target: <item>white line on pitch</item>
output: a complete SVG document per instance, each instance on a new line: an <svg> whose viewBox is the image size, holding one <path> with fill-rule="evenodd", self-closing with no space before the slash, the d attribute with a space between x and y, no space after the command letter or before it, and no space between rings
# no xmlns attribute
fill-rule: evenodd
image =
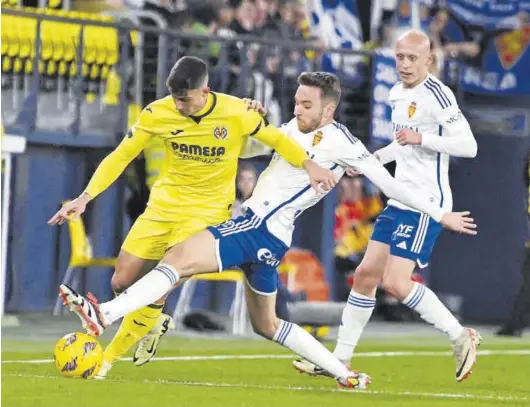
<svg viewBox="0 0 530 407"><path fill-rule="evenodd" d="M291 359L295 356L286 354L251 354L249 355L213 355L191 356L180 356L156 357L150 360L153 361L197 361L220 360L250 360L273 359ZM412 356L449 356L453 353L449 351L420 351L418 352L406 351L400 352L364 352L356 353L354 357L389 357ZM530 349L521 349L519 350L481 350L476 353L480 356L503 355L530 355ZM3 364L11 363L30 364L43 364L53 362L53 359L37 359L33 360L2 360ZM123 358L124 361L131 361L133 358Z"/></svg>
<svg viewBox="0 0 530 407"><path fill-rule="evenodd" d="M476 395L465 393L441 393L419 392L398 392L379 390L343 390L335 388L327 387L295 386L272 386L237 383L219 383L191 381L163 380L142 380L141 383L159 384L219 388L231 388L248 389L271 390L300 391L341 392L348 392L364 394L388 396L423 397L457 399L484 400L511 401L528 401L528 398L515 396L501 396L492 394L488 395ZM64 379L60 376L42 375L18 374L4 374L1 376L44 379ZM105 382L132 383L138 383L138 381L121 379L106 379Z"/></svg>

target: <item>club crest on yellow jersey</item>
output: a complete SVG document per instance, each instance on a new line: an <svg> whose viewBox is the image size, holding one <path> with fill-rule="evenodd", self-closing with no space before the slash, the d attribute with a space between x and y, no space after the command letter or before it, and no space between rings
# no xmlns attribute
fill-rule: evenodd
<svg viewBox="0 0 530 407"><path fill-rule="evenodd" d="M228 131L226 127L222 126L219 126L215 128L213 133L215 138L219 140L224 140L226 139L228 135Z"/></svg>
<svg viewBox="0 0 530 407"><path fill-rule="evenodd" d="M413 102L409 105L408 110L408 117L411 118L412 118L416 110L416 102Z"/></svg>
<svg viewBox="0 0 530 407"><path fill-rule="evenodd" d="M323 137L323 135L322 131L318 131L313 137L312 145L313 147L319 144L321 141Z"/></svg>

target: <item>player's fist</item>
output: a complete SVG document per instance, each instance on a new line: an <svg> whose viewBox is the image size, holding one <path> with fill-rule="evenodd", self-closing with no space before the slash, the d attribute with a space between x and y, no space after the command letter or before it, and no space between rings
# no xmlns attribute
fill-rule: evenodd
<svg viewBox="0 0 530 407"><path fill-rule="evenodd" d="M90 196L85 193L73 200L64 204L60 210L51 218L48 221L48 225L61 225L70 218L76 220L86 211L86 206L90 200Z"/></svg>
<svg viewBox="0 0 530 407"><path fill-rule="evenodd" d="M401 128L396 134L396 141L401 145L417 145L421 144L422 140L422 137L420 133L415 132L412 130L408 128Z"/></svg>
<svg viewBox="0 0 530 407"><path fill-rule="evenodd" d="M467 211L463 212L449 212L444 214L442 218L440 223L447 229L452 230L459 233L471 235L477 235L477 226L474 222L474 219L469 216L471 212Z"/></svg>
<svg viewBox="0 0 530 407"><path fill-rule="evenodd" d="M354 177L360 175L361 173L353 168L349 167L351 168L347 168L346 172L345 172L347 176Z"/></svg>
<svg viewBox="0 0 530 407"><path fill-rule="evenodd" d="M267 111L261 103L261 102L257 100L253 100L249 98L244 98L243 100L247 107L247 109L256 111L259 114L263 117L267 115Z"/></svg>
<svg viewBox="0 0 530 407"><path fill-rule="evenodd" d="M337 178L335 174L330 170L322 168L312 160L306 160L303 164L304 168L307 172L310 178L310 182L312 186L317 192L321 193L325 191L329 191L331 189L335 186L337 182Z"/></svg>

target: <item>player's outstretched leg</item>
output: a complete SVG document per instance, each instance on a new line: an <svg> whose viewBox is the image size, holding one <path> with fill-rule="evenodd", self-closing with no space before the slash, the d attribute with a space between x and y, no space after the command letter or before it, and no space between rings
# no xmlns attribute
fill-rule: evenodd
<svg viewBox="0 0 530 407"><path fill-rule="evenodd" d="M246 288L246 297L250 318L255 332L287 348L320 366L330 373L329 375L337 380L339 387L363 389L371 382L368 375L351 371L317 340L310 334L298 325L277 318L275 311L276 296L274 290L270 293L263 292L259 294L249 283ZM262 277L263 272L257 271Z"/></svg>
<svg viewBox="0 0 530 407"><path fill-rule="evenodd" d="M361 336L363 331L371 316L375 306L375 297L360 294L352 288L346 305L343 312L336 345L333 355L346 366L349 367L355 348ZM330 376L330 373L322 367L307 360L294 360L293 365L299 372L307 374L311 376Z"/></svg>
<svg viewBox="0 0 530 407"><path fill-rule="evenodd" d="M460 323L431 290L422 284L412 281L410 277L414 268L414 262L408 259L391 255L389 258L383 279L383 286L385 290L401 301L405 305L419 313L422 319L440 331L448 335L452 343L456 366L456 380L461 381L468 377L476 361L476 349L480 344L482 339L479 333L472 329L463 327Z"/></svg>
<svg viewBox="0 0 530 407"><path fill-rule="evenodd" d="M162 311L164 301L161 301L157 304L150 304L124 316L124 317L116 333L109 344L105 349L102 365L94 379L105 379L115 363L123 357L131 348L145 337L156 325ZM156 260L150 260L133 254L127 251L122 248L119 255L114 273L112 277L111 285L114 292L117 296L124 291L158 263Z"/></svg>
<svg viewBox="0 0 530 407"><path fill-rule="evenodd" d="M96 327L97 335L101 334L106 327L125 315L155 302L167 294L177 284L181 277L188 277L201 273L217 272L219 268L216 251L215 237L208 231L202 231L187 239L187 240L172 247L158 265L119 296L108 302L100 304L96 307L99 312L99 317L102 323ZM81 318L85 323L87 319L92 323L90 318L80 315ZM83 297L76 293L80 302Z"/></svg>
<svg viewBox="0 0 530 407"><path fill-rule="evenodd" d="M375 293L378 285L382 278L389 252L389 245L375 240L370 240L363 260L355 272L354 283L343 312L336 345L333 353L345 366L350 366L350 362L361 335L373 312L375 305ZM298 371L313 376L330 376L328 372L320 366L306 360L294 360L293 365Z"/></svg>

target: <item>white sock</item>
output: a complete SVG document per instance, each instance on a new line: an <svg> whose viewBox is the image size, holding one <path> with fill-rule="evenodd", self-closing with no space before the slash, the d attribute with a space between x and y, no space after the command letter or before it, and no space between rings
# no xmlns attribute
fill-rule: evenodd
<svg viewBox="0 0 530 407"><path fill-rule="evenodd" d="M306 331L297 325L286 321L280 320L280 325L272 340L286 347L301 356L329 372L337 378L344 378L350 375L348 368L341 362L326 348L317 340Z"/></svg>
<svg viewBox="0 0 530 407"><path fill-rule="evenodd" d="M432 325L437 329L445 333L454 341L461 335L464 329L458 321L433 292L427 287L414 281L412 292L401 302L406 306L418 312L423 320Z"/></svg>
<svg viewBox="0 0 530 407"><path fill-rule="evenodd" d="M333 353L336 357L344 363L350 363L355 348L363 331L365 326L368 322L373 312L376 302L375 297L370 297L357 293L352 288L347 303L343 311L341 323L339 329L336 347Z"/></svg>
<svg viewBox="0 0 530 407"><path fill-rule="evenodd" d="M160 264L127 289L121 294L112 300L100 305L100 310L109 324L126 315L142 307L146 306L155 302L167 293L179 281L179 274L174 268L166 264Z"/></svg>

